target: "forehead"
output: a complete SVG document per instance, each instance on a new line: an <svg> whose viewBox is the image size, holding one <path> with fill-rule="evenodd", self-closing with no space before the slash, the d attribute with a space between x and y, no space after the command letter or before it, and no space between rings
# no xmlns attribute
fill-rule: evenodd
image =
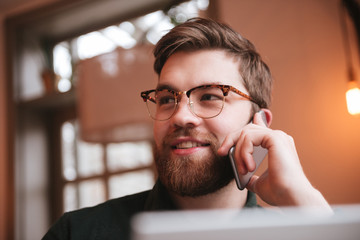
<svg viewBox="0 0 360 240"><path fill-rule="evenodd" d="M201 50L193 52L182 52L184 51L177 52L170 56L165 63L159 76L158 86L170 86L176 90L187 90L194 87L207 84L221 84L230 85L240 89L241 90L246 90L241 77L239 68L239 60L222 50Z"/></svg>

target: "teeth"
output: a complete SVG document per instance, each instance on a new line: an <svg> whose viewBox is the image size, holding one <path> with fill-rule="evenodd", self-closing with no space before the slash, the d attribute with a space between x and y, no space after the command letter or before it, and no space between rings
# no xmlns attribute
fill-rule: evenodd
<svg viewBox="0 0 360 240"><path fill-rule="evenodd" d="M176 148L179 149L185 149L189 148L198 147L202 146L202 144L195 142L189 141L185 141L187 142L182 142L176 145Z"/></svg>

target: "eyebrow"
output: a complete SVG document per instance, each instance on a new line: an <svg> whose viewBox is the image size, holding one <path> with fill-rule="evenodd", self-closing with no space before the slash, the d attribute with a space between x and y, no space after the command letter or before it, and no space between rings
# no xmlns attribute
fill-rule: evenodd
<svg viewBox="0 0 360 240"><path fill-rule="evenodd" d="M178 90L170 85L166 84L158 84L156 88L157 91L164 90L164 89L176 91Z"/></svg>
<svg viewBox="0 0 360 240"><path fill-rule="evenodd" d="M156 88L157 91L167 89L167 90L180 91L178 88L176 88L169 84L158 84ZM215 82L204 83L200 85L194 87L196 87L206 85L227 85L219 81L215 81Z"/></svg>

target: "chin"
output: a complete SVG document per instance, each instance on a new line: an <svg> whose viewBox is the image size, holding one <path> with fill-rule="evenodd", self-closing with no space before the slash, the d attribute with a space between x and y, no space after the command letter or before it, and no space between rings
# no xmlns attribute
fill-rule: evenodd
<svg viewBox="0 0 360 240"><path fill-rule="evenodd" d="M213 154L196 154L191 157L187 156L180 156L169 153L165 154L159 154L157 150L155 153L155 161L159 176L159 179L168 190L180 196L194 197L198 197L213 193L228 185L234 178L232 168L228 157L220 157Z"/></svg>

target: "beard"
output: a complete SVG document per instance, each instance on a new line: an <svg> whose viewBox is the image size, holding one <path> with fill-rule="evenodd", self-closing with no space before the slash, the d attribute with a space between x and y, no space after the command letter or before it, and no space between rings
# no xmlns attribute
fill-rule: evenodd
<svg viewBox="0 0 360 240"><path fill-rule="evenodd" d="M221 146L215 136L211 134L201 134L193 129L182 129L172 133L165 137L160 148L158 145L154 150L154 156L159 178L163 185L170 191L181 196L196 197L202 196L213 193L229 184L234 179L232 167L230 162L228 156L222 157L217 155L217 149ZM205 141L210 144L209 146L211 150L208 154L204 154L195 153L190 156L178 156L171 153L172 149L169 144L170 140L180 136L186 136L195 137Z"/></svg>

